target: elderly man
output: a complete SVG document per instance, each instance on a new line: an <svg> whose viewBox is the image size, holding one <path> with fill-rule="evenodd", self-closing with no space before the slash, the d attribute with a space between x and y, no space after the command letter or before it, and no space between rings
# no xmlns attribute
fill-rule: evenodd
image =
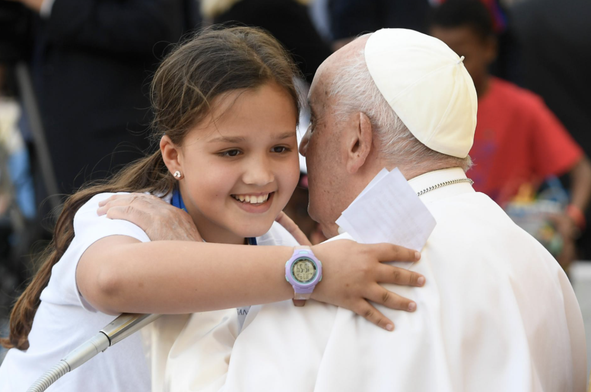
<svg viewBox="0 0 591 392"><path fill-rule="evenodd" d="M410 30L387 28L353 41L326 60L316 74L309 95L313 121L300 148L308 163L310 195L309 211L328 237L337 236L339 229L335 222L382 168L398 168L438 223L423 249L421 261L405 267L424 274L427 282L423 288L397 287L397 292L417 301L416 313L398 312L375 306L395 322L394 332L381 331L352 312L310 301L304 308L294 308L290 301L254 307L232 349L230 365L217 368L226 391L583 391L586 383L586 352L582 317L570 283L557 262L540 244L513 223L495 203L484 194L476 193L465 173L471 163L468 154L473 141L476 113L476 91L461 59L441 41ZM167 377L194 372L185 385L178 384L170 390L214 390L222 384L210 382L215 376L191 364L193 354L186 351Z"/></svg>

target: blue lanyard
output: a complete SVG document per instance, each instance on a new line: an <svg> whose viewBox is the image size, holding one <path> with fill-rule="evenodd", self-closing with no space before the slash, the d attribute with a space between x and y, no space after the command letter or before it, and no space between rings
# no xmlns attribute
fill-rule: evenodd
<svg viewBox="0 0 591 392"><path fill-rule="evenodd" d="M173 191L171 203L174 206L183 210L188 213L179 190L179 189L175 187ZM247 237L246 239L247 245L257 245L256 237Z"/></svg>
<svg viewBox="0 0 591 392"><path fill-rule="evenodd" d="M186 208L178 188L174 188L171 203L172 205L185 211L186 212L188 212Z"/></svg>

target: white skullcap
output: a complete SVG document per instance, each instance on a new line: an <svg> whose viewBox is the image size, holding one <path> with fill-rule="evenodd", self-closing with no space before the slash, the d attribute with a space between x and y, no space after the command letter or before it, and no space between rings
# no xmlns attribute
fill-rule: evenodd
<svg viewBox="0 0 591 392"><path fill-rule="evenodd" d="M365 59L370 75L384 98L414 136L422 143L431 149L447 155L463 158L467 156L472 146L476 126L477 96L473 82L461 59L443 42L433 37L409 29L381 29L371 35L365 45Z"/></svg>

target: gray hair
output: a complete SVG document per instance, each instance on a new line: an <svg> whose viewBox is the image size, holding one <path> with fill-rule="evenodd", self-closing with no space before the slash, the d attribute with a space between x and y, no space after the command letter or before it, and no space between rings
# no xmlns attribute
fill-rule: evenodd
<svg viewBox="0 0 591 392"><path fill-rule="evenodd" d="M338 121L344 121L352 113L361 112L367 115L371 122L375 135L379 156L389 163L399 166L413 166L416 170L427 171L450 167L460 167L467 171L472 163L470 157L459 158L440 153L431 149L423 144L413 135L384 98L374 82L365 63L363 48L339 64L339 68L327 87L329 97L335 97L334 113Z"/></svg>

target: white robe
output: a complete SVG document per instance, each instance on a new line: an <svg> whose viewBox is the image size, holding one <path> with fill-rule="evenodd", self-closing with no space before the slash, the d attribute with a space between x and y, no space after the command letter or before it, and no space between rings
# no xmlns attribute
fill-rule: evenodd
<svg viewBox="0 0 591 392"><path fill-rule="evenodd" d="M584 391L586 384L586 346L582 316L572 288L565 274L551 255L532 237L514 224L499 207L484 194L476 193L468 183L444 186L420 196L438 223L423 251L420 262L395 264L424 274L427 282L423 288L388 286L390 290L416 301L418 307L414 314L377 307L395 322L395 332L386 332L347 310L311 301L303 308L294 308L290 301L253 307L233 347L226 345L224 355L231 355L229 366L221 365L215 370L223 383L222 391L316 391L320 392L399 391L495 391ZM210 371L194 361L195 352L185 350L177 361L177 373L189 374L190 381L170 391L219 391L221 383L208 388L198 381L213 375ZM410 185L417 191L441 182L466 177L461 169L448 169L428 173L411 180Z"/></svg>

